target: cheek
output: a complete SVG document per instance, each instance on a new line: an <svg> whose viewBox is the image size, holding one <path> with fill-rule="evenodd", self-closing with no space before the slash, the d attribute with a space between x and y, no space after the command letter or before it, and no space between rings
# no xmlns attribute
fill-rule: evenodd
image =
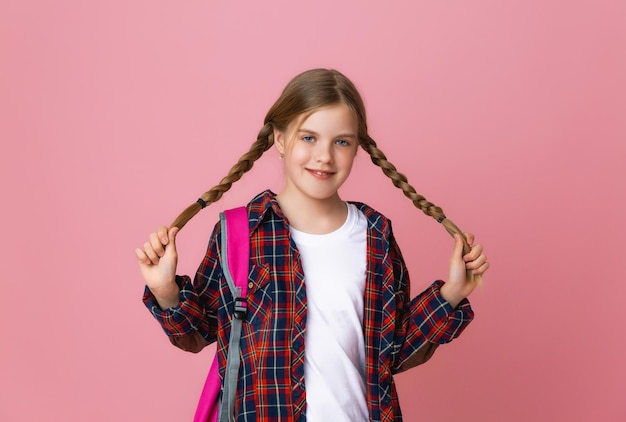
<svg viewBox="0 0 626 422"><path fill-rule="evenodd" d="M340 155L341 159L340 157L343 166L350 168L351 168L353 164L356 157L356 150L351 150L350 151L346 151Z"/></svg>
<svg viewBox="0 0 626 422"><path fill-rule="evenodd" d="M308 155L307 149L301 146L296 146L290 149L288 153L288 157L289 163L298 164L302 164L307 162L309 158L309 153Z"/></svg>

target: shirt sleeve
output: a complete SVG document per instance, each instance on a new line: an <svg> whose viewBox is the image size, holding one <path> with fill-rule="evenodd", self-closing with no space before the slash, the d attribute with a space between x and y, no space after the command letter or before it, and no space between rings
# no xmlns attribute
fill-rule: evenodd
<svg viewBox="0 0 626 422"><path fill-rule="evenodd" d="M219 224L217 224L210 239L206 254L194 278L193 283L189 276L176 276L176 282L180 289L178 306L162 309L147 285L144 291L143 302L161 326L164 331L170 338L188 335L198 331L209 343L215 341L217 328L218 288L222 273L218 252L219 248L220 231Z"/></svg>
<svg viewBox="0 0 626 422"><path fill-rule="evenodd" d="M391 243L391 251L396 288L396 301L398 323L396 327L396 342L399 346L395 364L397 372L408 368L407 363L421 348L428 347L432 344L438 345L447 343L458 337L475 317L468 299L463 299L455 309L442 297L440 290L444 283L441 279L433 282L428 288L411 300L410 295L410 282L408 272L398 246L392 236Z"/></svg>
<svg viewBox="0 0 626 422"><path fill-rule="evenodd" d="M469 302L467 299L463 299L455 309L441 296L440 289L444 282L438 279L426 290L412 300L409 305L410 323L415 324L424 336L427 341L438 344L444 344L449 342L458 337L461 333L473 319L474 315Z"/></svg>

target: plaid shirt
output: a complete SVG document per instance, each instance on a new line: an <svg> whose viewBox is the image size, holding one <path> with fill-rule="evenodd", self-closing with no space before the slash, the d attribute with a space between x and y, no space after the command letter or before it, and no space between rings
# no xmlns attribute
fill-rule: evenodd
<svg viewBox="0 0 626 422"><path fill-rule="evenodd" d="M266 191L254 198L248 205L251 242L248 300L248 316L242 330L241 351L242 360L235 407L238 421L305 421L306 396L304 378L304 353L307 306L305 279L298 250L290 235L288 223L271 191ZM408 272L392 233L390 221L365 204L355 203L368 219L367 240L367 275L364 299L363 326L366 358L365 367L366 399L371 421L402 421L401 413L392 375L413 366L410 359L423 346L446 343L457 337L474 317L468 300L461 302L455 310L440 295L441 281L437 281L414 299L410 299ZM198 333L209 343L217 341L217 354L221 374L223 378L233 304L233 298L223 276L220 261L220 228L218 223L210 239L207 252L192 283L188 276L177 276L177 282L181 288L179 306L161 310L149 289L145 289L144 302L172 340Z"/></svg>

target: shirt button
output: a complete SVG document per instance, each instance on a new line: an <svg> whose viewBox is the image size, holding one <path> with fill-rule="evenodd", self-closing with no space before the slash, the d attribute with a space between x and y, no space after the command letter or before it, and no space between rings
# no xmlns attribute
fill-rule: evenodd
<svg viewBox="0 0 626 422"><path fill-rule="evenodd" d="M254 285L252 282L249 282L248 285L248 289L252 289Z"/></svg>

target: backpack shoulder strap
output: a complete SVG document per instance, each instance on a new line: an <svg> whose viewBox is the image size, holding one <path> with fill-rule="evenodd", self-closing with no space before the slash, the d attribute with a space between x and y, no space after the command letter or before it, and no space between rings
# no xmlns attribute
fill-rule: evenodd
<svg viewBox="0 0 626 422"><path fill-rule="evenodd" d="M231 321L231 329L223 387L221 407L219 421L233 421L235 394L237 387L240 363L240 344L242 324L247 315L247 281L249 269L250 241L248 216L246 207L240 207L220 213L222 237L221 261L223 272L235 301L233 317Z"/></svg>
<svg viewBox="0 0 626 422"><path fill-rule="evenodd" d="M233 209L224 211L221 217L225 223L222 227L223 233L226 228L226 254L228 266L228 270L233 281L234 287L238 289L238 293L235 297L246 299L247 293L247 281L249 269L250 245L249 223L247 210L248 209L244 206Z"/></svg>

